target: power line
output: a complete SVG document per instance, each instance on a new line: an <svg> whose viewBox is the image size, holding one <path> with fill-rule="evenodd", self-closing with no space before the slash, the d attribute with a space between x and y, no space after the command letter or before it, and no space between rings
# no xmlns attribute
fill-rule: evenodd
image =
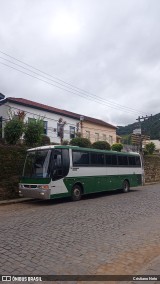
<svg viewBox="0 0 160 284"><path fill-rule="evenodd" d="M106 103L101 102L96 99L97 100L93 99L89 99L91 98L84 96L82 93L81 95L79 94L66 89L53 84L37 77L25 72L18 69L14 67L9 65L2 62L0 62L0 64L1 64L15 70L20 72L24 74L39 80L43 82L63 90L67 91L67 92L75 94L88 100L93 101L106 106L110 107L114 109L119 109L117 110L122 111L118 106L111 106ZM131 113L131 111L125 109L125 112L129 112L128 113L135 116L135 114ZM135 111L135 113L140 113L136 111Z"/></svg>
<svg viewBox="0 0 160 284"><path fill-rule="evenodd" d="M138 111L132 108L126 107L119 104L114 103L108 100L106 100L91 93L82 89L78 88L75 86L60 79L42 71L41 70L30 65L20 60L1 51L0 52L1 53L17 61L38 71L39 72L55 79L58 80L58 81L56 81L43 76L31 70L26 68L21 65L15 63L6 59L7 58L0 57L0 58L20 67L29 71L41 77L54 82L55 83L59 84L61 86L69 88L69 91L68 89L60 88L59 86L55 85L52 84L52 85L59 88L72 93L80 96L84 98L89 99L88 96L92 98L93 101L100 103L100 100L102 103L100 104L106 105L112 108L119 109L119 108L124 109L127 111L128 110L131 115L130 111L131 112L138 113L140 112L143 113L142 111ZM8 67L16 70L32 77L33 77L32 75L24 72L8 65L1 62L0 63L7 66ZM51 84L51 83L45 81L41 79L34 76L35 79L41 80L46 83ZM69 87L65 86L64 84L71 86ZM74 93L77 92L81 94L81 95ZM70 91L70 89L74 91L74 92ZM57 82L60 81L61 83ZM87 94L87 98L86 96Z"/></svg>

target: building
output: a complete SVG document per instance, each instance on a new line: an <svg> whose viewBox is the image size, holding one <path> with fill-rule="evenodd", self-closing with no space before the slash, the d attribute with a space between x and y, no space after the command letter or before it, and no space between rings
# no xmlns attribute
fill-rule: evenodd
<svg viewBox="0 0 160 284"><path fill-rule="evenodd" d="M10 114L15 115L20 111L25 113L25 121L41 118L39 119L43 119L44 129L44 134L50 137L51 143L60 143L63 124L64 124L63 135L63 140L67 140L70 141L71 139L76 137L78 131L81 135L81 136L89 139L92 143L99 140L107 141L111 145L116 142L116 127L112 125L101 120L90 117L84 116L68 111L56 108L32 101L26 99L9 97L0 101L0 127L2 127L2 138L4 135L3 130L5 122L10 118Z"/></svg>
<svg viewBox="0 0 160 284"><path fill-rule="evenodd" d="M109 143L111 145L114 143L116 143L116 127L112 125L101 120L85 116L81 116L80 118L81 124L81 133L82 137L87 138L93 143L97 141L105 141Z"/></svg>

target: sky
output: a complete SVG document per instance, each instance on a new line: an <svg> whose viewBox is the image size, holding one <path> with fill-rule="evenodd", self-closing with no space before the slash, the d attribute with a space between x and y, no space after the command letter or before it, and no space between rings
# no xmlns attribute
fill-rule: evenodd
<svg viewBox="0 0 160 284"><path fill-rule="evenodd" d="M160 0L46 0L0 0L0 92L7 97L20 97L62 109L103 120L114 125L127 125L136 121L137 117L153 114L160 113L160 34Z"/></svg>

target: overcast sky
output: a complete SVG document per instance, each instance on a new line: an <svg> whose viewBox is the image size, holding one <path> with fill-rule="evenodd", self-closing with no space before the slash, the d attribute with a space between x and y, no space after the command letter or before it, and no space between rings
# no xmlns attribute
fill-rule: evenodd
<svg viewBox="0 0 160 284"><path fill-rule="evenodd" d="M0 92L9 97L21 97L78 113L94 117L116 125L126 125L135 121L139 115L160 113L160 0L47 0L0 0L0 51L5 53L53 76L50 77L1 53L0 56L0 76ZM7 66L15 68L31 75L24 74ZM29 71L23 68L31 69L33 72Z"/></svg>

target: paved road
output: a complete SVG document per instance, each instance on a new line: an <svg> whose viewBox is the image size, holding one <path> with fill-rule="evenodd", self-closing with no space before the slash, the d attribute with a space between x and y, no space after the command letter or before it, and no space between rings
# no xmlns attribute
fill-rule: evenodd
<svg viewBox="0 0 160 284"><path fill-rule="evenodd" d="M23 203L4 205L0 208L0 274L28 274L32 275L39 274L108 274L132 274L140 271L160 254L160 184L157 185L147 186L135 189L126 194L119 193L101 194L89 196L78 202L70 202L69 200L49 201L31 201Z"/></svg>

